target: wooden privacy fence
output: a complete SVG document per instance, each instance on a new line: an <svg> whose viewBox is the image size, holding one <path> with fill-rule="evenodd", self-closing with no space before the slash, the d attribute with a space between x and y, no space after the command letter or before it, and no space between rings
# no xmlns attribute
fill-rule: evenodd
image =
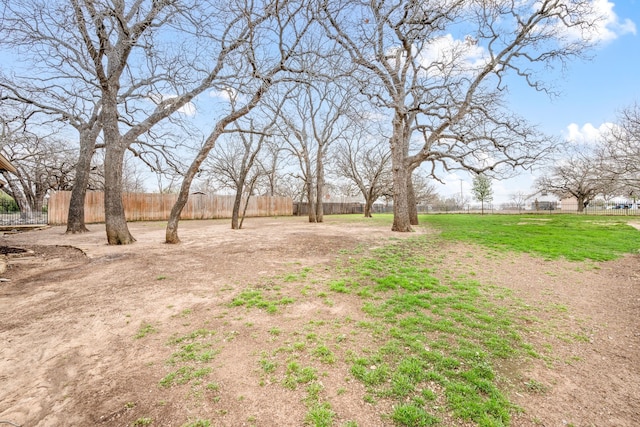
<svg viewBox="0 0 640 427"><path fill-rule="evenodd" d="M133 193L124 193L122 197L127 221L144 221L167 220L171 210L177 199L177 194ZM181 219L202 219L231 218L233 206L234 196L207 195L198 193L190 195L188 201L181 214ZM251 196L246 212L246 217L271 216L291 216L293 212L292 198L276 196ZM71 195L69 190L51 193L48 206L49 224L54 225L66 224ZM104 192L87 192L85 200L85 223L99 223L105 221L104 210Z"/></svg>

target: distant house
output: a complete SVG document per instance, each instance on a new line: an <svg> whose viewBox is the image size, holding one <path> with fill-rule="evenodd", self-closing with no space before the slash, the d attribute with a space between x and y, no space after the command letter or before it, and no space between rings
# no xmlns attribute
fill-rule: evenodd
<svg viewBox="0 0 640 427"><path fill-rule="evenodd" d="M560 202L556 196L544 191L540 190L528 196L526 200L526 209L534 211L545 211L556 210L560 208Z"/></svg>

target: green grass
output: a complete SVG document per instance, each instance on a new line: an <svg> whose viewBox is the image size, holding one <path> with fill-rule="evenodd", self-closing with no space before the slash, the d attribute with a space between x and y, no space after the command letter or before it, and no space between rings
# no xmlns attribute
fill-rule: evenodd
<svg viewBox="0 0 640 427"><path fill-rule="evenodd" d="M627 253L637 253L640 249L640 232L627 224L626 219L615 217L600 217L556 214L550 215L441 215L420 215L421 224L436 227L441 231L441 237L445 239L467 241L476 243L496 249L530 253L550 259L564 258L575 261L591 260L598 261L606 261L615 259Z"/></svg>
<svg viewBox="0 0 640 427"><path fill-rule="evenodd" d="M362 308L370 320L358 322L355 326L369 333L379 345L368 349L353 349L350 371L351 375L365 386L369 404L388 398L395 402L393 412L387 415L397 426L429 426L441 423L439 410L429 402L439 399L445 403L447 412L456 418L482 426L508 426L513 406L498 386L500 380L494 370L495 361L529 354L516 326L505 309L494 304L488 296L488 289L475 280L440 280L435 277L426 257L433 243L427 236L416 236L373 251L370 256L359 258L341 266L341 272L353 287L369 287L372 297L364 297Z"/></svg>

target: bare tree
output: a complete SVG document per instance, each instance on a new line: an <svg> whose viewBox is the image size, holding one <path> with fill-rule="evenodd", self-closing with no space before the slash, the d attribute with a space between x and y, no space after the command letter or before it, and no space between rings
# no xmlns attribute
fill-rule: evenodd
<svg viewBox="0 0 640 427"><path fill-rule="evenodd" d="M354 94L336 78L316 78L312 81L306 81L288 90L287 101L277 113L280 117L279 130L288 144L288 151L299 162L300 174L305 186L306 199L309 206L309 222L323 222L323 204L325 184L325 163L331 145L344 138L349 128L353 126L353 108ZM313 67L320 67L317 62Z"/></svg>
<svg viewBox="0 0 640 427"><path fill-rule="evenodd" d="M221 135L227 132L229 126L248 114L259 105L263 98L272 87L284 81L291 79L291 75L304 71L299 60L303 41L313 22L307 14L308 10L305 0L285 0L269 4L239 3L226 8L236 14L228 29L219 40L220 53L216 58L216 74L211 77L221 77L223 71L226 78L214 81L217 88L230 94L233 102L229 102L229 110L218 119L186 171L176 203L173 207L167 224L166 243L179 243L178 228L180 214L188 199L191 183ZM265 46L278 46L273 49L265 49Z"/></svg>
<svg viewBox="0 0 640 427"><path fill-rule="evenodd" d="M23 214L27 215L33 212L41 211L46 196L49 190L67 190L71 188L75 170L75 162L74 155L76 151L75 145L57 135L58 129L39 122L36 126L42 129L46 128L49 133L38 135L29 130L38 115L27 109L18 109L4 108L0 117L0 148L5 156L16 169L10 173L2 171L8 186L3 189L8 194L13 197Z"/></svg>
<svg viewBox="0 0 640 427"><path fill-rule="evenodd" d="M421 163L427 161L442 167L446 170L457 168L493 174L510 173L517 167L528 167L546 153L552 143L522 120L501 108L501 90L506 87L505 77L511 73L521 77L535 90L545 90L543 69L558 63L564 66L567 59L581 54L590 43L580 33L589 32L595 20L590 1L527 0L518 2L449 0L415 1L404 0L362 2L346 0L333 2L324 1L319 8L328 36L339 44L359 69L351 75L356 86L378 107L389 113L392 132L390 142L394 180L394 231L411 231L410 201L411 174ZM416 151L410 151L410 143L415 134L422 140ZM467 33L463 40L454 40L451 34Z"/></svg>
<svg viewBox="0 0 640 427"><path fill-rule="evenodd" d="M416 205L421 205L433 203L439 198L435 185L431 182L432 180L430 176L426 176L420 172L419 168L412 174L412 184L414 193L414 197ZM388 195L392 197L392 194Z"/></svg>
<svg viewBox="0 0 640 427"><path fill-rule="evenodd" d="M527 200L529 199L529 195L521 191L519 191L510 195L510 201L512 206L516 208L519 212L525 208Z"/></svg>
<svg viewBox="0 0 640 427"><path fill-rule="evenodd" d="M167 0L143 0L127 4L123 1L68 0L61 2L46 2L39 0L3 0L3 42L15 51L25 48L23 52L34 52L25 56L30 67L41 67L41 72L30 85L27 81L34 74L5 78L5 87L15 99L32 103L45 111L58 116L80 130L81 165L88 171L96 140L101 131L105 150L105 209L107 241L111 244L126 244L135 241L127 228L122 201L122 169L126 151L143 140L152 128L186 106L199 94L217 84L223 85L224 76L221 72L229 55L247 43L246 20L255 26L265 18L247 12L243 2L183 0L178 2ZM78 182L73 190L84 191L86 183ZM26 92L21 89L23 81L30 90Z"/></svg>
<svg viewBox="0 0 640 427"><path fill-rule="evenodd" d="M206 163L207 174L211 175L224 186L234 191L235 195L232 211L231 229L241 229L244 218L244 212L251 196L260 177L264 175L264 171L260 166L258 159L266 140L271 137L269 126L259 131L255 129L252 122L246 132L238 128L238 132L227 139L225 144L219 144ZM243 199L245 203L241 219L240 211ZM235 126L239 127L237 121Z"/></svg>
<svg viewBox="0 0 640 427"><path fill-rule="evenodd" d="M262 184L258 181L258 191L262 194L271 196L282 195L282 182L286 173L285 170L288 167L286 153L285 144L275 138L277 134L273 133L270 138L265 141L265 146L263 150L264 155L257 159L264 174L264 178ZM286 190L287 195L290 193Z"/></svg>
<svg viewBox="0 0 640 427"><path fill-rule="evenodd" d="M387 142L383 140L370 140L368 135L361 133L348 137L335 148L336 175L345 178L355 185L365 201L364 212L364 217L372 217L371 212L374 202L383 196L392 194L391 155Z"/></svg>
<svg viewBox="0 0 640 427"><path fill-rule="evenodd" d="M29 135L9 142L2 147L5 156L16 169L15 173L3 172L4 178L7 182L7 187L3 188L6 193L13 197L23 214L27 215L33 212L38 212L42 210L45 198L49 190L67 190L71 188L71 184L75 170L75 160L72 155L76 151L66 141L49 138L42 138Z"/></svg>
<svg viewBox="0 0 640 427"><path fill-rule="evenodd" d="M604 137L599 153L602 162L601 167L602 172L608 176L608 181L616 183L614 188L609 189L608 194L618 193L629 197L636 198L640 197L640 106L636 103L622 110L619 114L615 123Z"/></svg>
<svg viewBox="0 0 640 427"><path fill-rule="evenodd" d="M604 189L608 187L610 178L605 177L599 173L599 159L594 153L586 151L584 147L578 151L569 153L565 159L558 161L555 165L550 167L545 175L536 181L536 187L545 192L549 192L560 197L576 197L578 206L577 205L578 212L583 212L585 207L599 194L602 194Z"/></svg>
<svg viewBox="0 0 640 427"><path fill-rule="evenodd" d="M89 58L81 49L82 43L78 33L67 30L73 27L71 7L55 7L42 1L1 0L3 12L0 28L0 46L13 55L10 67L5 68L11 75L0 75L0 100L18 102L32 107L32 111L39 111L72 127L77 131L80 148L76 163L75 181L67 223L67 233L88 232L84 224L84 199L89 180L92 158L101 128L99 118L101 107L99 88L89 69L90 65Z"/></svg>

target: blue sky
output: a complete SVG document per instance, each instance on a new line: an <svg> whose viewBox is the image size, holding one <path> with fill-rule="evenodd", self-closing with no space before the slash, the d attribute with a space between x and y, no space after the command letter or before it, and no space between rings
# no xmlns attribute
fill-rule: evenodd
<svg viewBox="0 0 640 427"><path fill-rule="evenodd" d="M578 60L571 62L565 72L549 76L560 95L554 99L543 93L537 93L523 84L511 87L509 102L513 109L533 123L538 125L540 130L563 139L579 142L589 142L598 135L598 130L602 125L615 120L617 111L635 102L640 102L640 17L640 0L597 0L604 6L610 7L615 16L611 16L607 26L609 39L601 42L599 46L591 52L592 60ZM493 183L494 197L494 205L509 201L511 194L521 191L527 193L531 192L536 173L531 174L523 172L519 178ZM446 177L446 185L437 187L442 196L449 196L460 193L460 180L463 180L463 190L466 197L471 197L471 179L467 174L457 173Z"/></svg>

